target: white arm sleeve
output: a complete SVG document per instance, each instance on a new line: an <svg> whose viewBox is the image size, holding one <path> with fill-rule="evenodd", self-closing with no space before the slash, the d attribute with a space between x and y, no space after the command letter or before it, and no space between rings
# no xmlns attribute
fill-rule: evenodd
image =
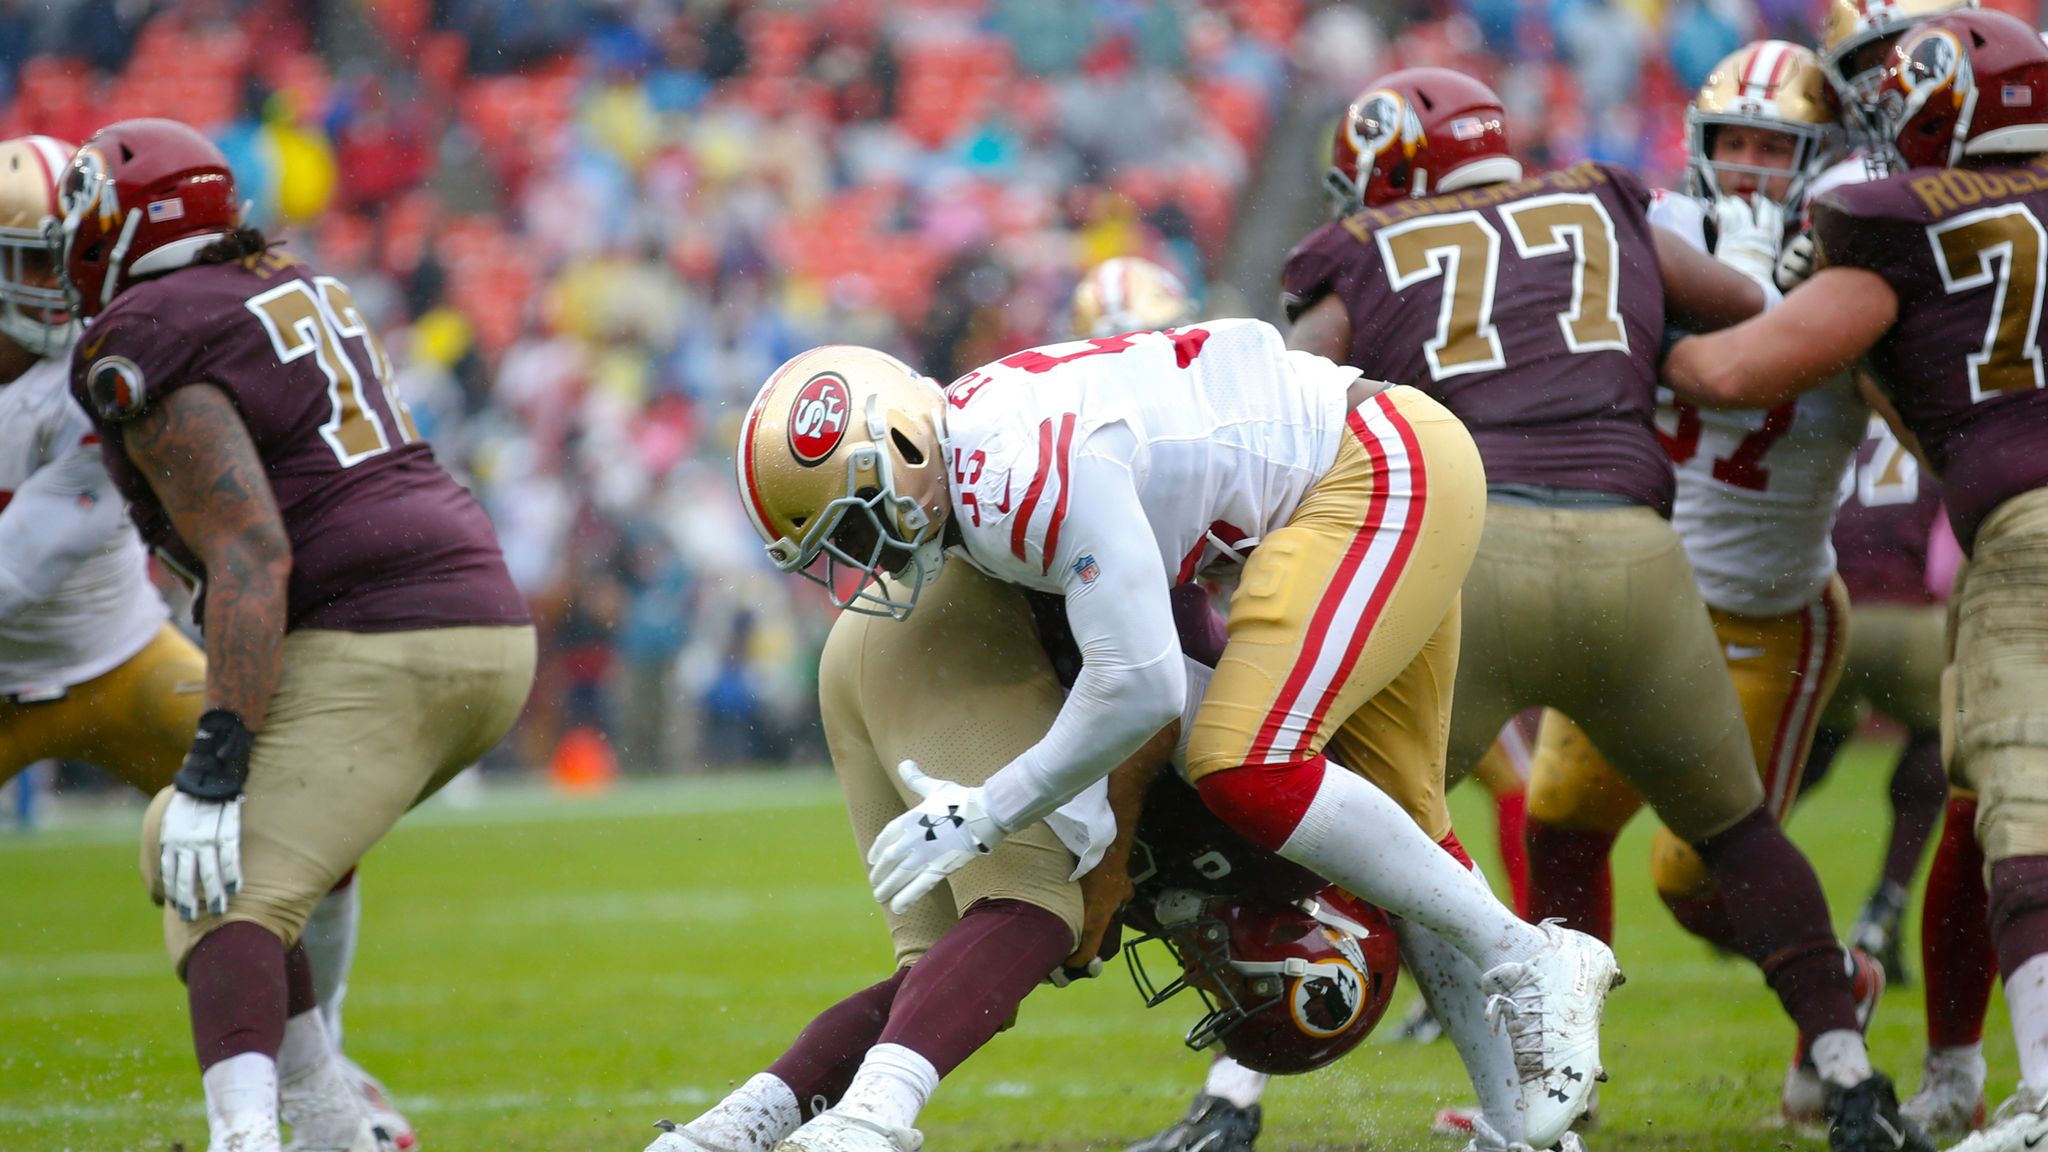
<svg viewBox="0 0 2048 1152"><path fill-rule="evenodd" d="M35 471L0 512L0 618L8 617L51 596L81 562L109 547L128 524L125 507L114 491L96 445L81 445L65 456Z"/></svg>
<svg viewBox="0 0 2048 1152"><path fill-rule="evenodd" d="M1069 624L1085 663L1047 735L995 774L984 784L984 806L1000 827L1011 831L1037 821L1121 763L1182 712L1186 685L1165 571L1127 466L1118 459L1087 450L1098 443L1093 436L1075 458L1072 481L1075 491L1054 566L1061 572ZM1087 579L1074 569L1082 558L1092 558Z"/></svg>

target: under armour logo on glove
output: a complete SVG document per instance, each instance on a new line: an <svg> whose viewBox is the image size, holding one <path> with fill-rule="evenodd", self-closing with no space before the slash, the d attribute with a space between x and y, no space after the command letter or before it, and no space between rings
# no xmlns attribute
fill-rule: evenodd
<svg viewBox="0 0 2048 1152"><path fill-rule="evenodd" d="M870 878L877 899L900 915L942 881L978 855L988 855L1006 834L982 808L980 790L926 776L912 760L898 765L898 772L908 790L923 798L919 804L888 823L869 850Z"/></svg>

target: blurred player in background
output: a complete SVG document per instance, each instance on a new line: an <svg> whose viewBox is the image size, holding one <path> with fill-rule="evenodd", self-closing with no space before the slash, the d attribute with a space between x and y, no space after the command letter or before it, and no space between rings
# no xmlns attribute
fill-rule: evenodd
<svg viewBox="0 0 2048 1152"><path fill-rule="evenodd" d="M69 393L69 356L76 329L46 237L58 214L57 179L75 150L69 143L33 135L0 143L0 411L0 780L46 757L89 761L151 796L169 785L192 741L203 707L206 665L201 651L168 621L165 604L149 577L144 549L107 474L92 421ZM352 874L320 901L309 918L305 942L323 1015L339 1049L341 1003L360 920ZM344 1075L370 1108L373 1127L396 1149L410 1149L416 1140L409 1124L390 1104L381 1083L337 1051Z"/></svg>
<svg viewBox="0 0 2048 1152"><path fill-rule="evenodd" d="M1839 676L1850 632L1848 597L1836 573L1831 534L1840 479L1862 437L1868 412L1846 372L1826 386L1770 410L1703 410L1660 390L1656 431L1677 472L1672 516L1737 694L1769 814L1782 823L1799 794L1801 773L1815 726ZM1703 252L1716 252L1720 229L1708 218L1718 198L1760 198L1770 218L1797 228L1809 184L1841 151L1837 108L1817 55L1789 42L1770 40L1748 44L1717 63L1686 112L1689 182L1686 194L1654 193L1648 219ZM1534 763L1531 812L1532 916L1561 916L1576 926L1611 940L1613 900L1608 858L1616 838L1641 802L1567 717L1548 713ZM1741 940L1717 885L1693 849L1661 827L1652 850L1652 872L1659 896L1684 927L1722 950L1739 953ZM1788 1118L1810 1125L1823 1119L1822 1086L1802 1040L1789 1068L1781 1102ZM1867 958L1854 958L1859 1019L1865 1028L1883 987L1882 974Z"/></svg>
<svg viewBox="0 0 2048 1152"><path fill-rule="evenodd" d="M2048 1138L2048 710L2048 607L2048 399L2037 332L2048 237L2048 49L2032 27L1999 13L1965 10L1923 20L1896 41L1876 99L1899 175L1826 193L1812 206L1819 270L1775 312L1726 332L1678 341L1666 361L1667 382L1702 403L1747 406L1782 403L1864 358L1875 373L1904 435L1910 433L1943 482L1950 520L1970 562L1952 603L1954 662L1944 681L1944 737L1950 774L1980 796L1976 827L1989 867L1990 929L2017 1041L2022 1085L1986 1129L1956 1146L1969 1152L2029 1148Z"/></svg>
<svg viewBox="0 0 2048 1152"><path fill-rule="evenodd" d="M1515 710L1549 704L1574 718L1720 885L1739 950L1759 966L1815 1053L1826 1086L1833 1147L1893 1151L1900 1126L1892 1084L1870 1066L1851 983L1816 874L1778 826L1761 785L1739 701L1679 538L1666 519L1673 499L1673 468L1653 425L1657 356L1667 320L1706 331L1754 314L1769 304L1782 223L1746 202L1716 217L1718 260L1648 221L1649 192L1627 171L1593 162L1527 181L1509 149L1500 98L1475 79L1441 69L1415 69L1384 77L1360 98L1339 130L1331 182L1358 210L1310 235L1289 257L1282 279L1296 344L1437 396L1472 429L1488 473L1487 523L1465 592L1467 628L1451 722L1450 763L1471 763Z"/></svg>
<svg viewBox="0 0 2048 1152"><path fill-rule="evenodd" d="M381 1142L336 1062L298 937L314 907L406 810L492 746L516 718L533 678L534 637L481 508L435 462L390 389L390 366L342 282L274 252L260 233L242 226L232 172L205 136L172 120L135 120L104 127L74 155L59 183L64 275L75 312L91 321L72 354L72 395L93 414L107 468L145 539L204 588L195 610L207 642L204 705L189 751L144 818L142 865L152 895L164 902L164 942L187 990L214 1152L262 1152L280 1147L280 1117L304 1152L369 1152Z"/></svg>

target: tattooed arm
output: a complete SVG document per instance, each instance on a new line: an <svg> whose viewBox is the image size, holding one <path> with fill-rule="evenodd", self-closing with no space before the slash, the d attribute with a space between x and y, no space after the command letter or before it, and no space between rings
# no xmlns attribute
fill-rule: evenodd
<svg viewBox="0 0 2048 1152"><path fill-rule="evenodd" d="M206 709L226 709L239 715L250 730L261 730L278 677L287 610L287 586L292 560L289 541L262 463L240 415L224 393L211 385L195 384L175 390L124 426L122 438L127 454L150 485L180 535L205 566Z"/></svg>

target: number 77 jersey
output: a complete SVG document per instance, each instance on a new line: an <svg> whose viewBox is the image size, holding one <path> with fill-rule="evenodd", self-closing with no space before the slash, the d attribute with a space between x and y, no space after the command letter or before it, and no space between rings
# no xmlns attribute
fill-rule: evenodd
<svg viewBox="0 0 2048 1152"><path fill-rule="evenodd" d="M1289 255L1283 274L1285 301L1291 319L1332 295L1342 303L1352 328L1347 361L1368 376L1414 386L1440 402L1464 423L1478 446L1490 485L1517 484L1604 492L1669 513L1673 473L1653 429L1655 366L1664 326L1664 292L1646 209L1650 193L1630 172L1589 161L1545 176L1368 208L1317 229Z"/></svg>
<svg viewBox="0 0 2048 1152"><path fill-rule="evenodd" d="M90 323L73 350L71 390L96 423L109 470L145 540L196 580L206 573L123 448L124 428L171 393L194 384L210 385L230 397L262 462L292 549L287 627L371 631L526 623L523 601L507 575L492 525L471 496L437 463L393 387L391 364L344 283L282 254L267 252L229 263L192 266L130 286Z"/></svg>
<svg viewBox="0 0 2048 1152"><path fill-rule="evenodd" d="M1100 338L1026 350L968 373L947 388L945 443L954 513L972 562L1000 579L1053 592L1094 581L1091 555L1066 555L1061 540L1074 541L1073 518L1089 514L1086 497L1069 494L1076 453L1098 431L1119 438L1115 454L1126 459L1170 584L1185 582L1202 570L1233 567L1266 532L1287 522L1305 493L1333 464L1346 420L1346 388L1359 373L1308 353L1288 351L1275 328L1255 319L1223 319L1191 327Z"/></svg>

